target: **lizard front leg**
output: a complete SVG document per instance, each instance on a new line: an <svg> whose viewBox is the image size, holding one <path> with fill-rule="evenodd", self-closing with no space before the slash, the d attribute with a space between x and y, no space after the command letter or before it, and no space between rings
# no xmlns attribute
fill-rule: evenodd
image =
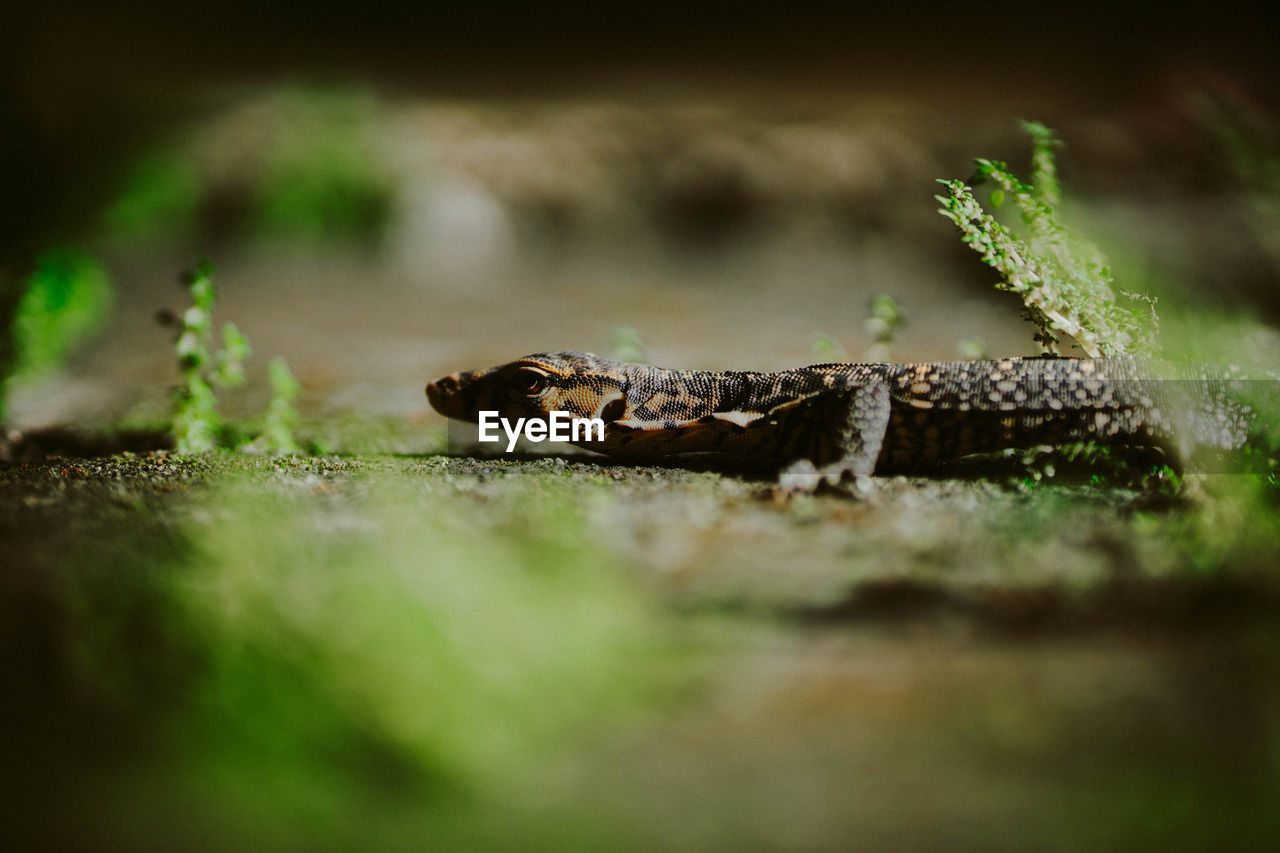
<svg viewBox="0 0 1280 853"><path fill-rule="evenodd" d="M813 491L824 483L836 487L847 475L853 479L855 493L864 494L870 490L870 480L883 445L890 416L890 391L887 382L879 379L843 388L837 386L805 401L802 412L795 413L806 421L805 431L810 438L808 449L779 473L779 485L784 492Z"/></svg>

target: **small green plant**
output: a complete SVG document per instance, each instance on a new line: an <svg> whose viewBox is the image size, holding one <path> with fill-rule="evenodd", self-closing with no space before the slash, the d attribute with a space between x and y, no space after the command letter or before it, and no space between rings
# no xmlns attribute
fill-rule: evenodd
<svg viewBox="0 0 1280 853"><path fill-rule="evenodd" d="M1171 498L1180 494L1183 488L1182 476L1156 454L1132 453L1117 453L1107 446L1086 440L1062 445L1043 445L1005 450L989 455L990 462L1002 461L1009 464L1014 472L1006 481L1009 485L1028 488L1054 481L1064 476L1079 478L1087 474L1087 482L1094 486L1137 490L1151 496L1162 494Z"/></svg>
<svg viewBox="0 0 1280 853"><path fill-rule="evenodd" d="M966 337L957 341L957 353L961 359L967 361L982 360L988 357L987 345L984 339L980 337Z"/></svg>
<svg viewBox="0 0 1280 853"><path fill-rule="evenodd" d="M608 331L610 344L609 349L612 358L625 362L648 363L647 345L641 332L633 327L624 325L614 325Z"/></svg>
<svg viewBox="0 0 1280 853"><path fill-rule="evenodd" d="M810 338L810 349L812 356L820 362L830 363L847 362L851 360L846 348L834 338L822 332L812 332Z"/></svg>
<svg viewBox="0 0 1280 853"><path fill-rule="evenodd" d="M994 184L989 203L997 209L1011 198L1019 210L1026 233L1020 237L985 210L965 181L940 179L949 192L935 197L942 205L939 212L957 225L965 242L1002 276L996 287L1016 293L1023 299L1027 315L1037 328L1035 338L1046 354L1057 354L1062 334L1070 337L1091 357L1152 353L1157 323L1152 297L1117 290L1105 259L1096 247L1070 234L1057 215L1060 196L1054 151L1059 143L1046 126L1028 121L1022 125L1033 139L1031 184L1020 181L1003 162L977 158L977 172L969 182L975 186L988 182ZM1131 300L1147 301L1149 312L1118 303L1117 292Z"/></svg>
<svg viewBox="0 0 1280 853"><path fill-rule="evenodd" d="M230 322L222 328L222 348L215 351L213 313L216 303L216 292L212 278L214 267L206 261L199 264L185 279L193 303L177 322L181 326L174 346L183 377L183 383L176 392L172 428L176 449L181 454L194 454L212 451L218 446L224 422L217 408L216 390L243 386L245 382L243 363L252 350L247 339Z"/></svg>
<svg viewBox="0 0 1280 853"><path fill-rule="evenodd" d="M892 360L892 347L893 339L898 329L905 324L905 316L900 304L894 297L886 294L873 294L869 301L869 316L864 325L866 333L874 340L865 353L866 360L873 362L887 362Z"/></svg>
<svg viewBox="0 0 1280 853"><path fill-rule="evenodd" d="M74 349L101 330L109 313L113 295L111 280L102 265L92 256L77 248L61 247L48 250L38 257L34 273L28 277L18 276L14 270L0 270L0 424L4 424L7 398L11 381L37 376L60 367Z"/></svg>
<svg viewBox="0 0 1280 853"><path fill-rule="evenodd" d="M268 366L268 375L273 391L265 416L263 428L258 438L243 449L275 455L291 455L301 452L293 433L299 419L294 404L302 387L290 370L285 358L277 356L271 360Z"/></svg>
<svg viewBox="0 0 1280 853"><path fill-rule="evenodd" d="M59 367L73 349L102 327L112 303L112 286L107 272L93 257L78 249L64 247L46 252L39 259L18 306L13 328L17 353L16 376L37 374Z"/></svg>
<svg viewBox="0 0 1280 853"><path fill-rule="evenodd" d="M217 391L241 387L246 383L244 363L252 351L248 339L230 322L222 327L222 347L216 349L213 316L216 300L212 264L205 261L184 277L193 303L182 316L169 321L179 329L174 347L184 379L176 392L171 429L177 452L185 455L211 452L226 443L230 429L218 410ZM273 388L273 396L267 412L265 428L257 443L265 453L293 453L299 451L291 430L297 419L292 405L300 388L282 358L272 360L269 373Z"/></svg>

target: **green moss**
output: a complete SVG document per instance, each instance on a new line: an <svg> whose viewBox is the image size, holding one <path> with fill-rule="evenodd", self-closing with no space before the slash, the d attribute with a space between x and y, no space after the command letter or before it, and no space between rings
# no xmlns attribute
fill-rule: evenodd
<svg viewBox="0 0 1280 853"><path fill-rule="evenodd" d="M276 125L261 180L253 189L253 229L256 236L320 241L335 238L365 240L379 237L391 213L392 183L380 170L372 146L372 99L358 92L301 88L284 91L275 101Z"/></svg>
<svg viewBox="0 0 1280 853"><path fill-rule="evenodd" d="M58 368L73 350L102 328L107 318L113 299L112 285L107 272L96 259L80 249L67 247L49 251L42 255L21 299L14 324L14 333L18 356L15 375L31 375Z"/></svg>
<svg viewBox="0 0 1280 853"><path fill-rule="evenodd" d="M33 792L43 807L70 803L101 844L133 848L160 833L172 843L214 849L404 849L430 838L433 849L492 849L517 836L522 849L558 850L586 831L600 844L610 835L565 797L543 800L558 783L546 773L569 747L605 733L667 692L675 648L651 599L592 540L583 511L565 486L545 481L513 485L500 500L501 512L487 518L407 478L337 461L283 460L272 463L224 454L191 472L206 483L178 519L158 524L152 507L112 505L120 521L70 525L66 548L55 549L59 586L47 593L62 611L60 634L40 653L76 697L47 697L29 688L46 680L39 672L22 680L22 699L2 714L7 721L20 710L46 722L27 731L39 744L51 789ZM343 473L345 486L331 493L314 488ZM75 734L57 736L65 721Z"/></svg>
<svg viewBox="0 0 1280 853"><path fill-rule="evenodd" d="M369 241L380 236L392 212L393 183L381 167L374 146L375 99L361 91L338 87L293 87L284 87L267 98L254 143L247 147L231 175L219 173L188 138L176 137L143 154L126 174L119 192L103 213L102 230L107 239L132 246L190 236L202 226L228 227L239 238L317 242L330 240ZM209 213L232 214L232 222L204 222Z"/></svg>
<svg viewBox="0 0 1280 853"><path fill-rule="evenodd" d="M120 193L104 212L103 230L110 239L135 244L185 235L195 227L198 209L205 191L204 180L188 155L178 150L160 149L145 156L137 162L129 174Z"/></svg>

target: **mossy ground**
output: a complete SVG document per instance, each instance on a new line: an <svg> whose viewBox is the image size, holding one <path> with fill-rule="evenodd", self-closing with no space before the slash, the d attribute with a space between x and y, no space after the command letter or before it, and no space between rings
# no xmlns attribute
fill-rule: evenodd
<svg viewBox="0 0 1280 853"><path fill-rule="evenodd" d="M680 469L639 468L560 458L522 460L378 455L269 458L138 453L99 458L50 457L0 471L6 731L17 774L9 774L6 824L28 842L150 847L164 840L213 849L245 843L273 849L430 846L448 849L833 849L857 832L873 848L1080 849L1165 839L1181 850L1263 845L1280 837L1271 803L1280 789L1280 593L1273 579L1276 527L1252 515L1254 484L1223 475L1173 499L1083 485L1016 486L984 480L883 479L867 502L823 494L777 502L765 481Z"/></svg>

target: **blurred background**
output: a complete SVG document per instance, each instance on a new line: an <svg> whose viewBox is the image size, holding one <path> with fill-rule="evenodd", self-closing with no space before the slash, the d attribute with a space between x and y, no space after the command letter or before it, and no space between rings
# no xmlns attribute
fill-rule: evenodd
<svg viewBox="0 0 1280 853"><path fill-rule="evenodd" d="M163 430L180 375L172 330L156 318L190 304L178 276L204 258L216 266L217 322L233 321L253 344L246 387L222 395L231 417L263 411L271 356L289 360L311 449L350 454L272 459L226 454L187 460L142 453L98 461L43 453L0 471L0 836L19 849L690 849L998 849L1268 849L1280 835L1280 692L1273 573L1280 534L1273 494L1231 482L1171 507L1133 493L894 480L867 504L820 497L774 507L739 478L438 457L446 432L422 394L426 380L541 350L582 349L688 368L772 369L846 358L941 359L1035 353L1020 307L936 210L937 179L970 176L975 156L1002 159L1026 176L1031 145L1018 120L1039 120L1058 131L1064 219L1107 252L1118 286L1157 294L1166 334L1229 337L1236 352L1275 352L1280 306L1280 78L1276 28L1245 3L907 4L504 1L454 5L17 1L0 20L0 356L10 441L53 427ZM887 349L869 318L877 295L893 296L904 320Z"/></svg>
<svg viewBox="0 0 1280 853"><path fill-rule="evenodd" d="M0 129L4 155L6 315L33 279L62 292L30 303L63 312L57 332L26 334L8 420L19 429L83 419L155 418L177 374L154 312L185 307L176 275L206 257L219 269L220 318L234 320L256 346L249 372L260 379L270 354L286 356L302 382L304 411L380 414L438 429L420 390L428 378L549 348L612 352L629 340L656 364L684 367L770 369L868 352L868 299L886 293L899 301L905 320L891 357L904 360L1035 352L1015 297L994 293L990 274L935 211L936 178L968 177L976 155L1004 159L1025 173L1030 147L1016 120L1041 120L1059 131L1067 218L1108 251L1120 284L1214 309L1244 305L1273 320L1280 311L1277 289L1274 31L1243 8L1088 3L1032 10L981 10L966 4L924 4L909 16L835 3L805 3L788 12L723 3L598 6L566 1L549 4L501 2L469 10L232 3L209 8L132 1L110 11L74 2L55 13L21 2L4 28Z"/></svg>

